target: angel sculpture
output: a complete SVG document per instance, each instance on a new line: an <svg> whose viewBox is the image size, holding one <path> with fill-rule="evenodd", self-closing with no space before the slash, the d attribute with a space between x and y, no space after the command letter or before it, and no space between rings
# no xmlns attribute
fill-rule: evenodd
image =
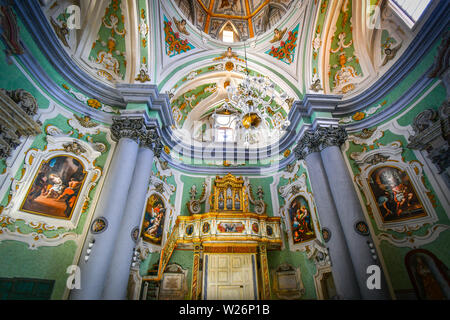
<svg viewBox="0 0 450 320"><path fill-rule="evenodd" d="M69 33L69 30L66 23L64 22L63 21L61 26L60 26L56 23L52 17L50 17L50 21L53 27L56 34L63 44L67 47L69 47L66 37Z"/></svg>
<svg viewBox="0 0 450 320"><path fill-rule="evenodd" d="M283 37L286 31L286 28L281 31L277 28L275 28L274 32L274 36L272 40L270 40L270 43L273 43L281 40Z"/></svg>
<svg viewBox="0 0 450 320"><path fill-rule="evenodd" d="M183 19L180 21L178 21L174 16L173 18L174 22L179 32L183 33L183 34L187 35L191 34L186 30L186 21L187 20Z"/></svg>

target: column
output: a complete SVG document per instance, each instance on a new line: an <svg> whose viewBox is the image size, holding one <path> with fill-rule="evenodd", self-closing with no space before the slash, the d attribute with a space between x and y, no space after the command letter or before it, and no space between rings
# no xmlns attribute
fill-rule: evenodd
<svg viewBox="0 0 450 320"><path fill-rule="evenodd" d="M265 243L260 243L259 246L260 265L261 271L262 286L261 291L261 300L270 300L271 298L271 292L270 285L269 272L267 256L267 248Z"/></svg>
<svg viewBox="0 0 450 320"><path fill-rule="evenodd" d="M144 126L144 119L140 117L118 117L113 119L111 130L113 139L118 141L97 204L92 222L79 261L81 284L81 289L72 289L70 299L86 299L95 300L100 299L105 283L106 273L110 266L114 247L113 245L119 231L126 203L138 152L138 141L140 133Z"/></svg>
<svg viewBox="0 0 450 320"><path fill-rule="evenodd" d="M300 141L295 149L297 159L304 159L307 167L309 180L312 188L322 230L326 230L328 236L324 239L330 258L333 277L337 293L340 299L360 299L361 297L352 262L349 251L339 218L325 173L321 157L319 152L320 138L314 131L307 131Z"/></svg>
<svg viewBox="0 0 450 320"><path fill-rule="evenodd" d="M140 223L145 204L150 179L154 156L154 151L159 142L156 129L152 128L147 131L140 139L140 147L138 151L137 159L130 187L124 212L119 231L116 236L114 250L111 263L107 274L104 288L102 298L110 300L117 299L125 300L127 297L127 291L133 252L136 243L133 237L133 232L139 232Z"/></svg>
<svg viewBox="0 0 450 320"><path fill-rule="evenodd" d="M194 243L194 251L193 264L192 271L191 292L191 300L200 300L201 294L201 287L199 283L200 267L200 260L202 253L202 248L203 250L201 243Z"/></svg>
<svg viewBox="0 0 450 320"><path fill-rule="evenodd" d="M390 299L389 290L380 264L376 254L374 259L367 242L370 241L374 243L369 234L364 235L357 231L356 226L359 223L367 223L362 211L361 205L359 200L347 166L340 148L347 138L347 134L344 128L340 127L328 128L323 127L318 129L318 133L321 137L321 155L330 188L339 217L349 250L362 298L365 299ZM381 289L369 289L367 286L367 280L371 274L367 274L367 268L371 265L378 265L381 272Z"/></svg>

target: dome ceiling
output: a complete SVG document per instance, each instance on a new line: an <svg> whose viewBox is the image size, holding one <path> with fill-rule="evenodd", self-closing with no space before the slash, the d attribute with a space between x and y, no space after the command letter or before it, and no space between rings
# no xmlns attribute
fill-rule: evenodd
<svg viewBox="0 0 450 320"><path fill-rule="evenodd" d="M294 1L292 0L175 0L175 2L188 20L199 29L214 38L219 40L223 40L223 30L233 32L234 37L233 42L243 41L261 34L270 29L281 20Z"/></svg>
<svg viewBox="0 0 450 320"><path fill-rule="evenodd" d="M82 70L108 86L114 87L120 84L155 84L160 92L168 94L173 122L170 129L177 133L198 131L196 121L205 122L205 115L215 108L221 107L226 100L226 89L229 83L237 87L248 72L268 79L275 85L276 111L281 106L280 112L273 112L269 120L281 121L289 118L294 102L303 99L306 94L342 95L345 101L365 91L401 57L420 28L408 29L385 2L380 2L380 19L375 29L367 22L374 17L373 1L333 0L310 1L294 0L154 0L127 1L123 0L61 0L57 1L42 1L41 8L55 34L54 38ZM81 11L79 28L69 28L67 8L75 4ZM364 112L365 118L374 114L389 104L381 100L379 105ZM232 31L235 38L232 44L222 42L223 30ZM95 97L80 98L91 107ZM340 121L347 123L357 120L344 116ZM68 93L78 97L77 93L66 89ZM75 87L67 80L69 87Z"/></svg>

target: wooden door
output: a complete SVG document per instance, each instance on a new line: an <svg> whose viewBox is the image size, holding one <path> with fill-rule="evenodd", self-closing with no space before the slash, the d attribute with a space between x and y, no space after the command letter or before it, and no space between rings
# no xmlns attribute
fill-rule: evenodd
<svg viewBox="0 0 450 320"><path fill-rule="evenodd" d="M204 286L203 299L210 300L253 300L257 299L256 259L255 254L205 254L204 261Z"/></svg>

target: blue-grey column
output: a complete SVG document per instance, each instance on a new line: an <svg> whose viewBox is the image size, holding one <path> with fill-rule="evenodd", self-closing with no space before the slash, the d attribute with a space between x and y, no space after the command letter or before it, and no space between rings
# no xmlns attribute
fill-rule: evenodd
<svg viewBox="0 0 450 320"><path fill-rule="evenodd" d="M72 289L70 299L95 300L100 299L104 286L107 272L111 264L111 260L114 248L114 243L119 231L135 166L139 147L138 142L141 131L144 126L144 118L131 118L119 117L113 119L113 124L111 127L112 138L119 141L114 152L102 190L96 206L93 221L94 223L98 218L106 220L106 227L100 232L93 232L92 226L90 227L82 252L79 263L81 282L81 289ZM88 245L95 241L90 249ZM87 255L89 260L84 260Z"/></svg>
<svg viewBox="0 0 450 320"><path fill-rule="evenodd" d="M141 217L144 209L154 156L154 151L155 147L158 143L156 140L158 137L155 129L151 129L142 137L132 181L128 195L125 211L115 245L112 261L107 274L105 286L103 292L103 299L115 300L119 299L124 300L127 298L127 291L133 252L136 243L132 236L134 229L139 228Z"/></svg>
<svg viewBox="0 0 450 320"><path fill-rule="evenodd" d="M344 128L340 127L329 128L319 128L318 130L322 136L321 150L321 156L324 166L329 184L349 250L356 276L359 286L361 295L363 299L390 299L389 290L378 257L371 252L367 242L368 241L374 242L369 235L363 235L357 232L355 226L359 222L363 222L367 223L359 200L347 166L339 146L345 142L347 135ZM367 274L367 268L371 265L378 265L381 272L381 289L369 289L367 285L367 280L371 274Z"/></svg>
<svg viewBox="0 0 450 320"><path fill-rule="evenodd" d="M308 177L312 188L322 231L325 227L329 232L329 237L325 243L330 257L332 272L337 294L340 299L360 299L361 297L352 262L334 202L327 179L318 147L318 141L313 132L308 130L299 142L295 150L297 159L304 159L308 170Z"/></svg>

